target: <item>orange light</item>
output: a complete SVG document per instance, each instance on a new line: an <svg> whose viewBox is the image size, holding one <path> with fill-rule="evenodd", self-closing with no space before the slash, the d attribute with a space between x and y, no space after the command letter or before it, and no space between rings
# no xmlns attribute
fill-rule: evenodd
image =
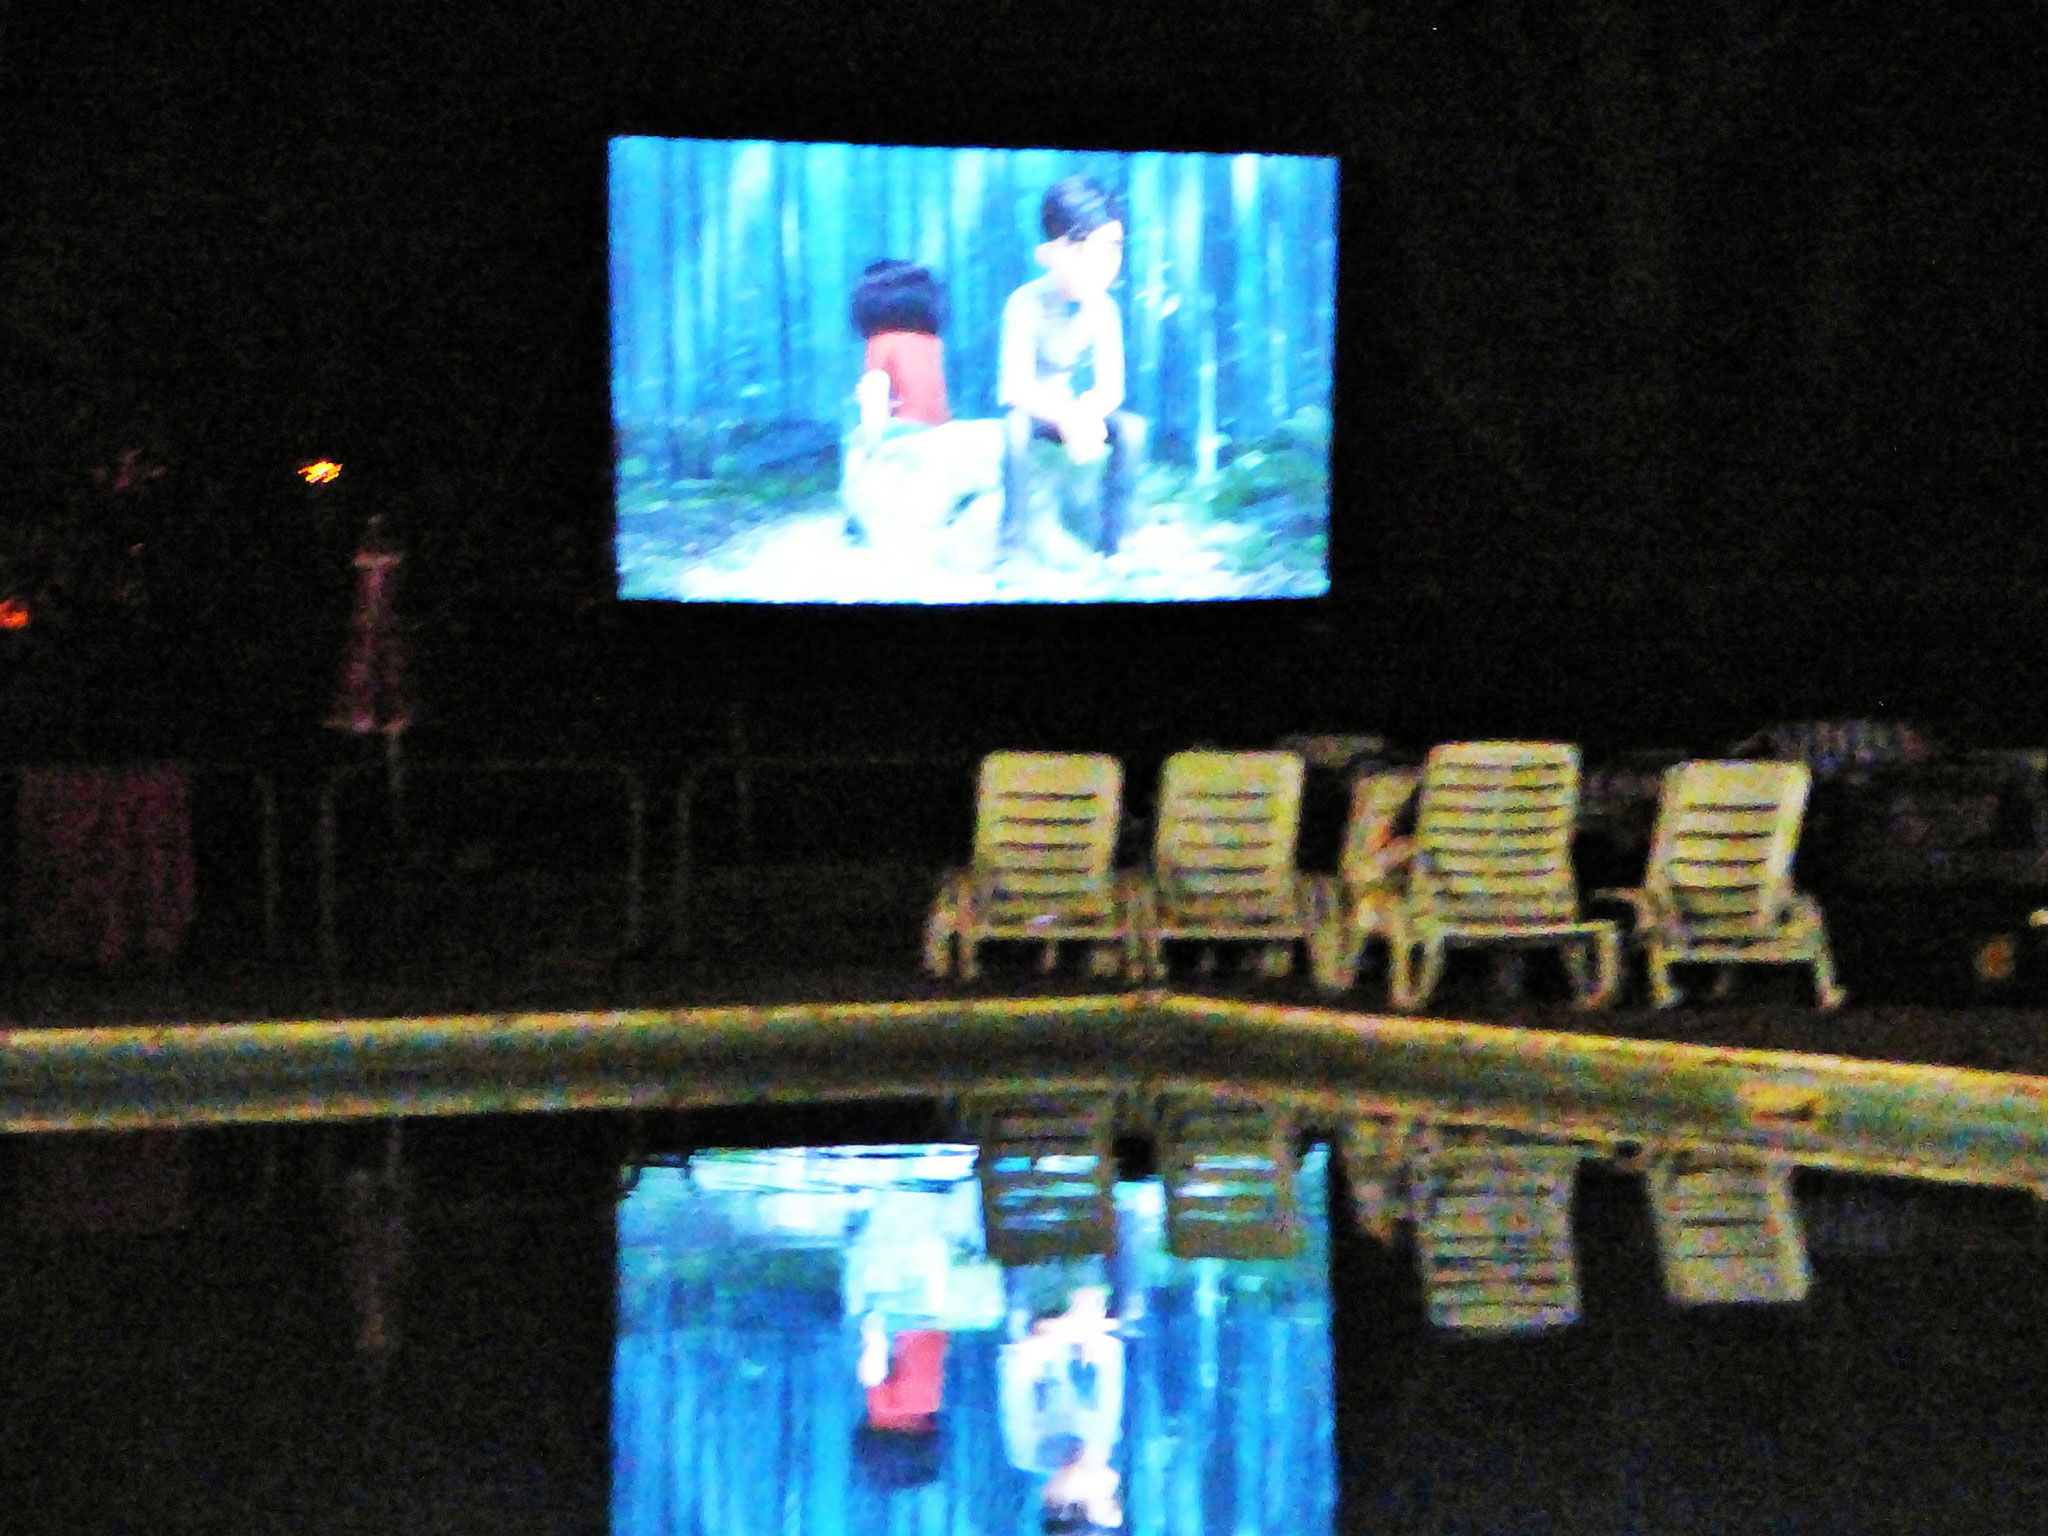
<svg viewBox="0 0 2048 1536"><path fill-rule="evenodd" d="M340 476L343 466L338 462L322 459L304 465L299 468L298 473L307 484L312 485L331 483Z"/></svg>
<svg viewBox="0 0 2048 1536"><path fill-rule="evenodd" d="M14 598L0 598L0 631L20 631L30 628L32 614L28 605Z"/></svg>

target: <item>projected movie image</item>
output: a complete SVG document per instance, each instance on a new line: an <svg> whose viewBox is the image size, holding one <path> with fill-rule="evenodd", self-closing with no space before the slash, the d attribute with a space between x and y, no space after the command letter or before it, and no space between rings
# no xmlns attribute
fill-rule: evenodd
<svg viewBox="0 0 2048 1536"><path fill-rule="evenodd" d="M987 1258L972 1146L919 1145L699 1153L684 1167L647 1167L619 1210L620 1306L614 1388L613 1536L823 1536L920 1531L1137 1536L1326 1536L1333 1530L1336 1482L1324 1150L1310 1149L1297 1183L1305 1233L1299 1255L1283 1261L1177 1259L1166 1251L1164 1187L1155 1179L1117 1185L1115 1255L1004 1268Z"/></svg>
<svg viewBox="0 0 2048 1536"><path fill-rule="evenodd" d="M610 141L609 214L617 578L621 598L727 602L918 603L1169 601L1312 597L1327 592L1331 402L1335 334L1337 162L1319 157L903 147L627 137Z"/></svg>

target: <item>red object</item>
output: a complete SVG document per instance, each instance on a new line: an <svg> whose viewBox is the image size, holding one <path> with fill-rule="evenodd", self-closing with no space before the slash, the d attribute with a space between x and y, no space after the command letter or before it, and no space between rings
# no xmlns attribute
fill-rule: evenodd
<svg viewBox="0 0 2048 1536"><path fill-rule="evenodd" d="M913 1430L928 1428L942 1405L943 1369L948 1334L940 1330L905 1330L892 1338L889 1373L880 1385L866 1389L867 1421L874 1429Z"/></svg>
<svg viewBox="0 0 2048 1536"><path fill-rule="evenodd" d="M31 944L44 956L77 963L116 964L137 952L157 960L173 956L193 920L195 895L188 790L184 774L172 767L143 768L23 769L17 802L18 906Z"/></svg>
<svg viewBox="0 0 2048 1536"><path fill-rule="evenodd" d="M943 363L943 344L938 336L923 333L894 331L877 333L866 340L865 371L882 371L888 375L895 404L891 414L894 419L930 425L944 424L951 419Z"/></svg>
<svg viewBox="0 0 2048 1536"><path fill-rule="evenodd" d="M15 598L0 598L0 630L13 631L25 630L30 627L32 616L29 606Z"/></svg>
<svg viewBox="0 0 2048 1536"><path fill-rule="evenodd" d="M377 545L373 536L356 554L353 562L358 574L357 591L336 699L326 725L359 735L402 733L410 723L410 706L405 693L403 655L395 604L397 577L403 555Z"/></svg>

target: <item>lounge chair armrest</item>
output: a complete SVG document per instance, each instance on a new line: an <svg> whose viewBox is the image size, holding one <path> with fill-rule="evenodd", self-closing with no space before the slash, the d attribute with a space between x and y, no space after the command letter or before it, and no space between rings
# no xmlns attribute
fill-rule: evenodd
<svg viewBox="0 0 2048 1536"><path fill-rule="evenodd" d="M1594 904L1608 904L1628 907L1632 914L1634 927L1640 930L1654 923L1654 912L1649 892L1644 888L1627 888L1608 887L1595 889L1585 898L1589 907Z"/></svg>
<svg viewBox="0 0 2048 1536"><path fill-rule="evenodd" d="M1404 836L1391 839L1372 853L1347 879L1352 888L1384 887L1395 884L1408 866L1415 852L1414 837Z"/></svg>

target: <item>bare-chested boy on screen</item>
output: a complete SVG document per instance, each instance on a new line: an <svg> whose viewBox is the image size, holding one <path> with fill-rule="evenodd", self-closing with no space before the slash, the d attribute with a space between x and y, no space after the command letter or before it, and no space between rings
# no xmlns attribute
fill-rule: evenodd
<svg viewBox="0 0 2048 1536"><path fill-rule="evenodd" d="M1060 442L1077 465L1103 460L1096 549L1114 555L1128 524L1144 437L1144 420L1124 409L1125 376L1122 319L1109 290L1121 270L1125 233L1122 210L1112 194L1088 176L1072 176L1053 184L1042 201L1041 216L1045 239L1035 253L1046 274L1023 285L1008 300L1002 314L998 398L1005 413L1004 504L998 553L1032 552L1044 558L1053 553L1052 530L1033 528L1030 446L1034 438Z"/></svg>

